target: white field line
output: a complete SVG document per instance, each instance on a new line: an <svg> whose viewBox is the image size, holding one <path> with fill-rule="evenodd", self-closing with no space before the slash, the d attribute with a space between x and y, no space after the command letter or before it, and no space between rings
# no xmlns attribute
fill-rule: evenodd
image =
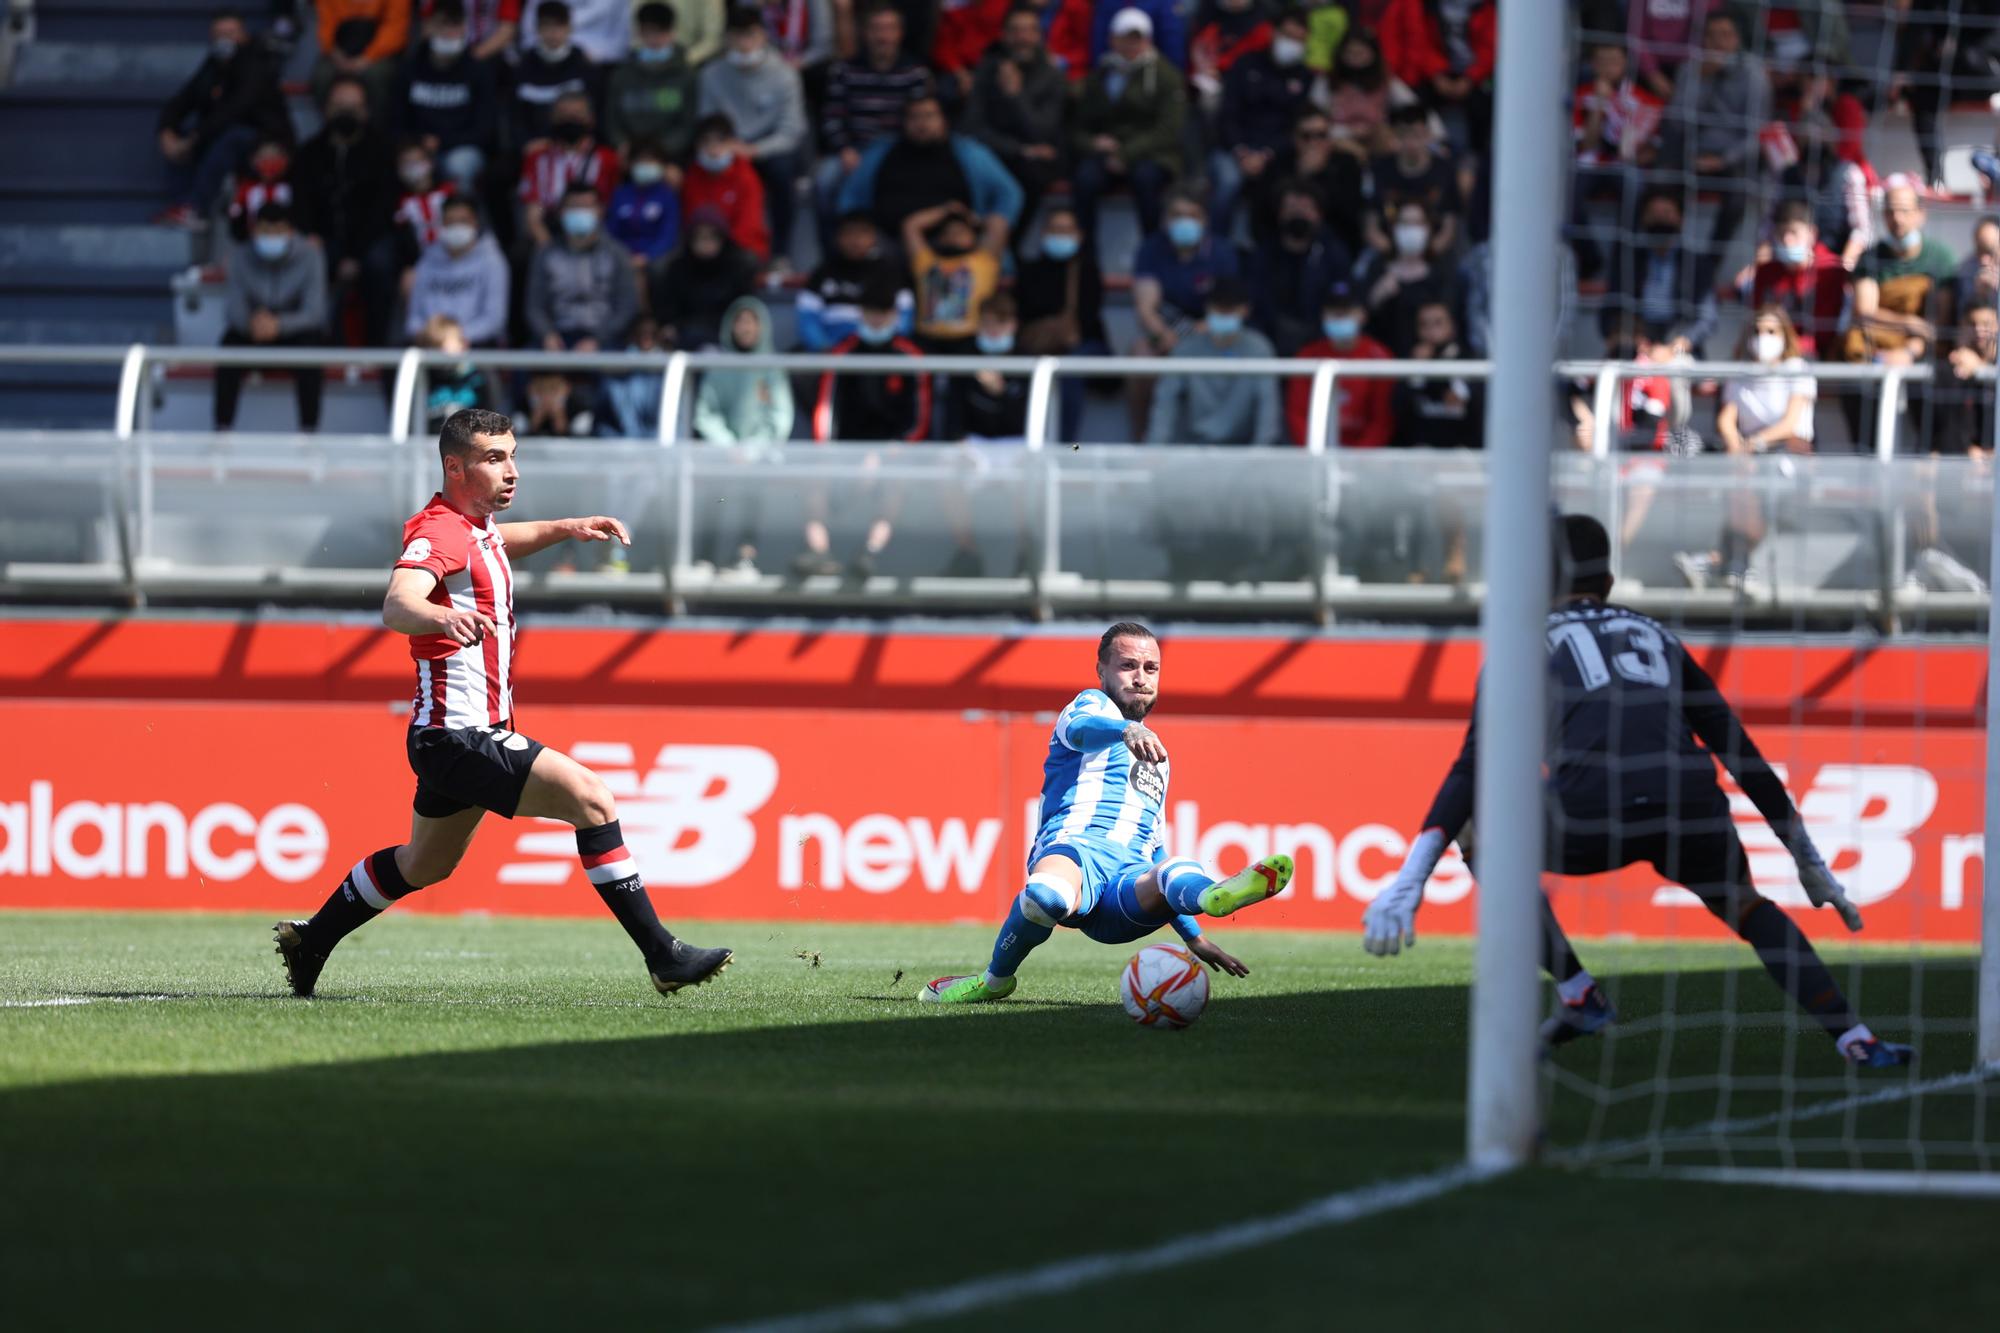
<svg viewBox="0 0 2000 1333"><path fill-rule="evenodd" d="M1838 1193L2000 1198L2000 1172L1954 1171L1894 1171L1859 1169L1788 1170L1784 1169L1712 1167L1683 1167L1643 1173L1649 1178L1664 1178L1728 1184L1749 1184Z"/></svg>
<svg viewBox="0 0 2000 1333"><path fill-rule="evenodd" d="M1658 1136L1636 1136L1589 1147L1580 1147L1547 1154L1543 1160L1554 1166L1576 1166L1608 1161L1659 1146L1695 1146L1716 1138L1753 1133L1784 1123L1819 1119L1858 1109L1899 1102L1925 1094L1973 1086L2000 1075L2000 1064L1991 1064L1954 1074L1925 1080L1891 1084L1866 1093L1858 1093L1793 1108L1669 1130Z"/></svg>
<svg viewBox="0 0 2000 1333"><path fill-rule="evenodd" d="M106 996L65 996L32 1000L0 1000L0 1008L28 1008L73 1006L107 1002L112 1003L166 1001L177 997L164 994L152 995Z"/></svg>
<svg viewBox="0 0 2000 1333"><path fill-rule="evenodd" d="M916 1321L953 1317L1030 1298L1063 1294L1087 1285L1168 1268L1273 1243L1307 1231L1347 1223L1421 1203L1502 1173L1496 1169L1460 1164L1433 1173L1382 1182L1325 1196L1292 1210L1176 1237L1141 1250L1101 1252L884 1299L717 1327L709 1333L845 1333L849 1330L898 1328Z"/></svg>

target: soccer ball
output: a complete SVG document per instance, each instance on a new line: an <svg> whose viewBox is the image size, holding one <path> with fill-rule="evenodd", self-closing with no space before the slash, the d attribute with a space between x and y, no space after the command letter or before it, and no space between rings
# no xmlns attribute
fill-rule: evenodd
<svg viewBox="0 0 2000 1333"><path fill-rule="evenodd" d="M1185 1029L1199 1017L1209 998L1209 980L1205 966L1186 949L1172 945L1158 944L1146 947L1132 957L1122 972L1121 995L1125 1010L1141 1027Z"/></svg>

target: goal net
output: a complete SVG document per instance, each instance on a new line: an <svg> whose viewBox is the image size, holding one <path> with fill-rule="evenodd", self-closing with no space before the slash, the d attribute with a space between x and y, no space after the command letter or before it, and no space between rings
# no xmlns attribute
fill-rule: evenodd
<svg viewBox="0 0 2000 1333"><path fill-rule="evenodd" d="M1549 823L1544 846L1547 901L1577 960L1553 945L1543 959L1585 978L1545 987L1546 1050L1536 1080L1544 1160L1578 1166L1750 1176L1861 1187L2000 1189L2000 1006L1989 996L1981 1049L1981 984L2000 989L2000 915L1985 907L1988 666L1994 519L1994 362L2000 350L2000 224L1987 220L2000 78L2000 17L1978 4L1889 5L1572 6L1564 239L1578 275L1557 354L1616 366L1561 381L1551 507L1600 519L1610 536L1611 601L1638 614L1581 616L1547 626L1564 747L1595 725L1592 780L1549 768L1574 813ZM1746 753L1680 757L1647 730L1645 709L1605 704L1650 693L1687 717L1726 700L1798 815L1776 821ZM1858 933L1807 897L1812 848L1861 916ZM1863 1040L1856 1027L1915 1053L1905 1068L1858 1068L1836 1044ZM1617 1019L1587 1037L1579 999L1591 982ZM1499 148L1495 234L1505 231L1507 146ZM1715 770L1725 806L1708 805L1694 769ZM1680 671L1677 640L1699 671Z"/></svg>

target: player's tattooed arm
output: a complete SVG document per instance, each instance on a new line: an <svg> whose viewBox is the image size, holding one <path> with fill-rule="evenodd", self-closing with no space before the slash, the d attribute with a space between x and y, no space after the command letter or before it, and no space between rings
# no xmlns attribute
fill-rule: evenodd
<svg viewBox="0 0 2000 1333"><path fill-rule="evenodd" d="M477 644L496 629L490 616L475 610L463 610L449 604L440 605L429 600L431 591L438 581L435 573L423 568L400 568L393 571L383 607L382 620L386 627L399 634L412 635L442 634L461 645Z"/></svg>
<svg viewBox="0 0 2000 1333"><path fill-rule="evenodd" d="M589 542L616 540L627 546L631 545L631 535L622 521L605 515L540 521L511 522L497 525L509 559L517 559L533 554L565 540Z"/></svg>
<svg viewBox="0 0 2000 1333"><path fill-rule="evenodd" d="M1167 758L1167 750L1160 738L1142 723L1132 722L1123 729L1122 738L1128 749L1136 759L1155 764L1164 763Z"/></svg>

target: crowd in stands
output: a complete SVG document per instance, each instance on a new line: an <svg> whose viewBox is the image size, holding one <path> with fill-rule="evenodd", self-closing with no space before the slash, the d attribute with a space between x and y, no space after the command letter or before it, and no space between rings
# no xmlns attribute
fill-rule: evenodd
<svg viewBox="0 0 2000 1333"><path fill-rule="evenodd" d="M317 0L316 131L297 140L271 56L236 14L214 20L209 57L160 115L160 148L177 170L169 219L195 228L225 218L230 343L770 350L775 330L758 292L795 287L797 351L883 355L1046 354L1452 360L1491 352L1490 160L1496 21L1494 0L807 0L729 8L714 0ZM1713 428L1690 428L1685 380L1630 379L1613 432L1621 447L1749 452L1814 447L1810 361L1936 366L1937 383L1913 402L1927 447L1946 454L1984 450L1992 412L1967 377L1994 360L2000 219L1982 225L1964 261L1924 227L1939 166L1938 117L1949 95L2000 83L2000 27L1960 26L1960 4L1890 3L1892 69L1857 68L1843 0L1570 0L1576 55L1565 315L1588 293L1606 354L1640 360L1748 358L1771 365L1770 379L1731 382ZM703 439L905 440L1020 437L1026 392L1006 375L933 377L916 367L906 376L828 375L813 389L758 370L714 376L702 385L693 424ZM1127 383L1131 438L1157 443L1304 443L1308 383L1190 374ZM1344 384L1335 413L1343 446L1480 446L1484 396L1478 383L1450 376ZM435 408L502 399L557 434L642 430L657 404L608 378L434 384ZM1893 103L1911 110L1923 178L1879 178L1864 147L1871 116ZM1099 254L1103 200L1129 195L1141 237L1128 271L1107 272ZM1114 348L1104 318L1106 285L1129 281L1137 338ZM1741 572L1742 522L1701 567ZM794 229L813 228L818 265L793 274ZM1716 345L1729 300L1748 318L1739 347ZM217 424L230 423L240 379L217 377ZM301 424L316 420L318 384L297 376ZM1066 380L1059 410L1073 428L1086 390ZM1591 430L1589 393L1568 395L1581 440ZM1865 396L1842 398L1861 439Z"/></svg>

